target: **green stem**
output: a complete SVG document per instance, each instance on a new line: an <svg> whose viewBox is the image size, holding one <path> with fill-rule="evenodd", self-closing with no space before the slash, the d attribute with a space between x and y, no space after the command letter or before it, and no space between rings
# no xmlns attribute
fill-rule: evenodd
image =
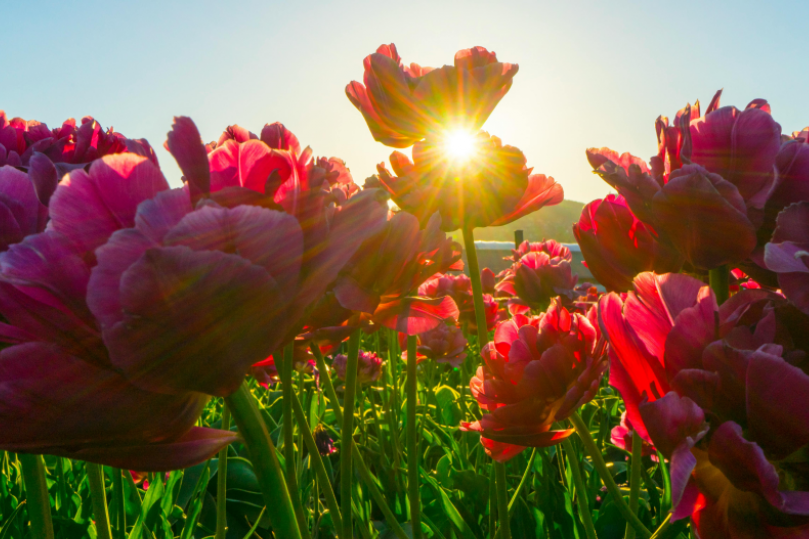
<svg viewBox="0 0 809 539"><path fill-rule="evenodd" d="M493 460L492 463L492 469L490 470L489 487L489 520L488 524L489 536L491 538L495 538L495 533L497 512L496 489L496 475L494 469Z"/></svg>
<svg viewBox="0 0 809 539"><path fill-rule="evenodd" d="M631 512L615 482L587 426L577 412L574 412L569 419L574 426L584 446L586 451L590 456L597 471L612 497L615 504L621 514L632 526L641 539L649 539L651 534L640 520L635 513Z"/></svg>
<svg viewBox="0 0 809 539"><path fill-rule="evenodd" d="M711 289L713 290L718 304L720 305L728 299L729 295L729 287L730 269L726 264L722 266L709 270L709 281Z"/></svg>
<svg viewBox="0 0 809 539"><path fill-rule="evenodd" d="M293 410L305 443L310 456L310 460L315 470L317 482L324 494L326 505L330 511L335 530L339 530L338 536L342 537L343 527L343 521L339 506L324 464L313 436L309 428L303 408L297 395L293 393L292 399Z"/></svg>
<svg viewBox="0 0 809 539"><path fill-rule="evenodd" d="M389 527L399 539L409 539L382 495L375 483L365 463L361 453L357 451L356 444L351 443L355 451L353 460L356 464L361 478L367 484L372 496L377 503L386 519ZM328 370L325 367L322 355L318 348L316 353L314 344L312 351L315 356L319 371L321 384L326 388L326 392L333 404L333 411L338 422L342 423L343 413L335 394ZM334 398L330 397L330 393L334 394Z"/></svg>
<svg viewBox="0 0 809 539"><path fill-rule="evenodd" d="M582 473L577 460L578 456L569 438L563 441L564 449L567 455L574 482L578 504L580 518L585 530L586 535L588 539L597 539L597 537L589 507L589 503L583 478Z"/></svg>
<svg viewBox="0 0 809 539"><path fill-rule="evenodd" d="M473 230L471 227L463 227L464 248L466 252L472 286L479 348L482 354L483 347L488 343L488 331L483 300L482 286L479 265L476 252Z"/></svg>
<svg viewBox="0 0 809 539"><path fill-rule="evenodd" d="M225 399L227 405L243 438L261 489L275 536L293 539L302 539L292 502L275 449L255 400L247 386L244 382L237 391Z"/></svg>
<svg viewBox="0 0 809 539"><path fill-rule="evenodd" d="M291 497L293 507L301 534L306 539L309 535L307 516L304 511L297 482L296 455L294 441L294 426L292 416L292 395L294 395L294 389L292 385L292 374L294 359L294 344L290 343L283 349L283 360L280 371L283 401L283 424L284 444L283 448L285 464L285 478Z"/></svg>
<svg viewBox="0 0 809 539"><path fill-rule="evenodd" d="M227 531L227 514L226 510L227 488L227 475L228 445L220 450L218 457L217 488L217 500L215 539L225 539ZM223 405L221 425L221 429L226 431L230 430L230 413L227 405Z"/></svg>
<svg viewBox="0 0 809 539"><path fill-rule="evenodd" d="M68 512L69 506L68 502L66 480L64 470L65 465L63 457L57 457L57 463L56 467L59 486L59 491L60 503L58 512L60 517L64 519L68 518Z"/></svg>
<svg viewBox="0 0 809 539"><path fill-rule="evenodd" d="M346 371L346 377L344 391L344 405L341 435L342 442L341 447L341 500L343 524L343 539L349 539L353 538L352 513L352 458L354 419L354 406L356 391L357 368L360 342L360 331L356 330L350 335Z"/></svg>
<svg viewBox="0 0 809 539"><path fill-rule="evenodd" d="M126 530L127 526L126 521L126 517L125 502L123 484L123 470L117 468L113 468L113 491L115 500L116 524L116 539L126 539Z"/></svg>
<svg viewBox="0 0 809 539"><path fill-rule="evenodd" d="M496 486L497 507L499 518L499 526L498 537L501 539L511 539L509 512L508 511L508 488L507 483L505 463L501 462L495 462Z"/></svg>
<svg viewBox="0 0 809 539"><path fill-rule="evenodd" d="M642 440L636 431L633 431L632 450L630 480L630 492L629 509L633 514L637 514L638 508L638 499L641 481L642 447ZM635 530L627 523L624 539L635 539Z"/></svg>
<svg viewBox="0 0 809 539"><path fill-rule="evenodd" d="M509 502L508 507L509 513L511 513L518 497L528 478L532 470L533 465L538 449L533 447L532 453L520 482L511 499Z"/></svg>
<svg viewBox="0 0 809 539"><path fill-rule="evenodd" d="M407 429L406 434L408 477L407 485L410 510L410 520L414 539L421 539L421 525L419 483L419 456L417 438L416 416L417 398L417 337L413 335L407 335L407 373L406 384L407 404L406 413Z"/></svg>
<svg viewBox="0 0 809 539"><path fill-rule="evenodd" d="M50 499L47 487L44 464L40 455L25 454L21 453L17 455L21 465L24 484L26 493L27 507L30 523L30 527L33 537L47 539L54 539L54 533L50 508Z"/></svg>
<svg viewBox="0 0 809 539"><path fill-rule="evenodd" d="M98 539L112 539L105 489L104 473L101 465L93 463L87 462L86 467L91 494L92 503L97 535Z"/></svg>

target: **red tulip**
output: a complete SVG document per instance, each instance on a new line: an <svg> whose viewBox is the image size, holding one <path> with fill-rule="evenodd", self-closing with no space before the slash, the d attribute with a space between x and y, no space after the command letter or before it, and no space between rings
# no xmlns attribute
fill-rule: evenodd
<svg viewBox="0 0 809 539"><path fill-rule="evenodd" d="M178 117L168 143L187 179L190 188L167 191L140 205L133 227L116 233L96 252L100 263L93 270L87 295L91 310L98 319L114 365L139 387L171 394L195 391L224 397L237 389L249 367L294 338L309 307L320 297L364 239L378 230L385 212L382 200L372 191L356 196L339 208L326 201L328 192L300 181L293 171L270 200L263 187L275 180L275 169L267 170L262 159L279 157L262 142L252 138L241 144L228 140L209 155L214 170L214 154L221 149L238 151L240 167L228 182L238 181L240 185L228 185L211 170L210 193L205 192L207 159L197 129L189 119ZM259 169L267 180L257 191L241 185L256 187ZM192 205L193 195L200 201ZM266 208L284 208L286 212ZM296 161L290 153L288 162Z"/></svg>
<svg viewBox="0 0 809 539"><path fill-rule="evenodd" d="M804 490L807 477L803 468L782 461L809 441L809 423L804 412L808 402L809 376L797 366L805 362L806 351L796 347L809 319L786 304L780 296L763 290L742 291L717 308L711 289L689 276L640 274L622 307L619 297L610 293L601 303L600 320L610 342L611 380L624 398L633 427L671 460L673 519L692 516L701 537L735 538L743 530L746 538L787 537L804 528L809 511Z"/></svg>
<svg viewBox="0 0 809 539"><path fill-rule="evenodd" d="M598 344L598 331L586 317L576 313L571 314L555 300L546 312L530 318L518 314L511 320L499 323L495 331L494 342L487 345L482 353L485 362L470 383L470 387L481 408L489 413L474 423L462 423L462 430L481 432L481 440L488 454L498 461L507 461L527 447L541 447L556 444L571 434L573 430L551 431L553 423L564 419L595 395L606 365L603 359L603 347Z"/></svg>
<svg viewBox="0 0 809 539"><path fill-rule="evenodd" d="M624 411L621 416L620 424L612 428L610 437L611 441L615 446L632 453L633 449L634 431L632 424L627 417L627 413ZM642 456L651 456L652 460L657 461L656 454L652 445L641 438L642 447L641 452Z"/></svg>
<svg viewBox="0 0 809 539"><path fill-rule="evenodd" d="M682 262L680 255L675 250L658 240L658 235L652 227L643 223L634 216L623 197L610 194L604 199L595 200L584 207L579 222L573 225L573 231L585 259L585 263L597 281L611 291L626 291L632 288L632 281L637 274L646 271L661 273L678 270Z"/></svg>
<svg viewBox="0 0 809 539"><path fill-rule="evenodd" d="M375 353L360 350L358 358L357 375L357 381L361 384L368 384L376 381L382 376L383 360ZM339 354L333 358L332 366L340 380L346 380L347 356L343 354Z"/></svg>
<svg viewBox="0 0 809 539"><path fill-rule="evenodd" d="M788 207L778 215L776 227L771 242L766 245L764 260L767 268L778 274L778 282L786 297L805 313L809 314L809 263L809 208L809 202L799 202Z"/></svg>
<svg viewBox="0 0 809 539"><path fill-rule="evenodd" d="M280 377L274 355L270 355L269 357L252 365L249 371L265 389L272 383L278 381ZM311 352L307 343L296 341L293 348L293 369L298 372L306 373L310 373L314 372L316 362L314 356Z"/></svg>
<svg viewBox="0 0 809 539"><path fill-rule="evenodd" d="M364 60L364 85L356 81L346 86L346 94L354 106L362 113L375 140L394 147L405 148L430 135L450 129L462 128L472 131L479 129L508 90L518 70L518 65L497 62L496 54L482 47L460 50L455 56L454 65L437 68L422 67L417 64L403 65L395 46L391 44L381 46Z"/></svg>
<svg viewBox="0 0 809 539"><path fill-rule="evenodd" d="M764 224L759 235L765 242L770 240L775 227L775 221L778 213L791 204L798 202L809 201L809 127L801 133L796 133L795 137L783 143L775 159L777 172L773 186L766 203Z"/></svg>
<svg viewBox="0 0 809 539"><path fill-rule="evenodd" d="M464 226L480 227L505 225L545 206L559 204L563 198L563 188L551 178L543 175L531 175L531 169L525 167L526 159L520 150L511 146L504 146L498 138L481 131L475 138L476 148L469 160L452 159L448 157L444 142L440 139L428 139L417 143L413 149L413 163L402 152L394 152L390 159L394 171L399 177L392 177L382 164L378 167L379 173L375 181L385 188L399 207L411 213L424 224L437 210L441 216L443 230L452 231Z"/></svg>
<svg viewBox="0 0 809 539"><path fill-rule="evenodd" d="M712 269L731 262L741 262L749 257L756 245L755 228L747 216L747 209L740 193L733 184L697 165L687 165L671 173L668 181L652 199L652 208L656 215L657 228L663 232L691 265L703 269Z"/></svg>
<svg viewBox="0 0 809 539"><path fill-rule="evenodd" d="M417 361L421 362L425 359L430 359L440 363L447 363L457 368L462 364L466 356L465 348L467 344L467 340L462 330L452 322L439 324L433 329L417 335ZM401 358L407 361L406 340L406 335L400 332L399 337L400 346L404 351Z"/></svg>
<svg viewBox="0 0 809 539"><path fill-rule="evenodd" d="M501 273L501 281L497 283L496 288L499 296L512 298L508 302L511 312L525 314L531 309L542 308L556 296L561 296L565 304L569 304L575 296L574 291L578 277L572 274L571 262L573 257L568 249L552 240L546 242L530 244L526 241L514 253L515 258L522 252L526 252L511 267Z"/></svg>
<svg viewBox="0 0 809 539"><path fill-rule="evenodd" d="M477 326L472 293L472 287L470 278L463 274L456 275L437 273L419 287L418 294L422 296L435 298L445 296L451 296L460 311L458 322L467 324L470 331L476 331ZM497 322L499 306L490 293L483 293L484 308L487 324L487 330L492 330ZM487 268L481 272L483 278L487 270L491 275L490 280L494 282L494 274ZM494 283L492 282L489 286L493 292Z"/></svg>
<svg viewBox="0 0 809 539"><path fill-rule="evenodd" d="M25 173L11 166L0 166L0 251L5 251L12 244L20 242L26 236L44 231L47 221L48 210L38 199L33 184Z"/></svg>
<svg viewBox="0 0 809 539"><path fill-rule="evenodd" d="M0 447L10 451L55 454L119 467L146 470L163 470L189 466L207 459L237 438L229 432L193 427L208 397L190 392L166 395L136 387L114 367L85 299L94 258L91 253L115 231L134 224L137 205L169 187L158 168L149 160L129 153L96 159L87 172L75 169L60 185L52 197L50 229L30 236L0 255L0 311L7 322L0 326L0 340L10 344L0 354Z"/></svg>
<svg viewBox="0 0 809 539"><path fill-rule="evenodd" d="M692 120L690 128L692 151L690 158L691 162L701 165L711 172L719 175L737 188L747 207L759 210L763 208L775 176L775 161L781 145L781 126L772 119L768 103L761 99L755 99L742 112L731 105L708 111L704 117ZM720 90L714 97L715 108L719 105Z"/></svg>

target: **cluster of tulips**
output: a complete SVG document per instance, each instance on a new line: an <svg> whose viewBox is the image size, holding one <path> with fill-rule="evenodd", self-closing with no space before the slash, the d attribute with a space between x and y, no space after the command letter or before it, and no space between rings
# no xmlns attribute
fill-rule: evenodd
<svg viewBox="0 0 809 539"><path fill-rule="evenodd" d="M398 333L407 366L407 444L409 509L413 537L421 537L416 416L417 363L429 360L461 367L474 349L476 371L468 385L480 408L458 426L476 434L495 465L499 538L510 539L505 463L527 448L564 444L575 431L633 533L646 538L652 535L621 495L578 410L598 393L605 375L624 400L624 422L613 430L614 445L670 462L672 512L664 527L688 517L702 539L809 537L809 218L809 130L783 136L765 100L753 100L745 110L720 106L718 92L702 117L699 102L655 123L660 152L649 162L604 148L586 151L593 170L619 193L587 204L574 231L589 270L602 287L577 282L570 249L552 240L518 245L500 275L478 267L473 228L503 225L563 199L562 187L549 176L532 173L522 152L479 129L511 86L518 69L480 46L457 52L453 64L436 69L403 63L392 43L364 59L364 79L345 88L350 102L361 112L375 140L396 148L412 147L412 158L396 150L360 188L341 159L317 157L280 123L266 124L258 134L230 125L216 142L205 143L191 118L176 117L164 143L183 173L183 187L170 189L149 142L104 129L90 116L57 128L0 114L0 379L0 448L19 454L28 489L35 491L42 475L41 453L85 461L97 475L99 464L140 471L173 470L204 462L238 439L249 451L276 538L309 537L291 467L293 413L318 471L318 484L341 539L352 539L351 480L341 480L340 504L317 455L335 451L325 431L310 432L291 382L293 368L317 373L346 437L353 433L355 388L380 376L381 358L360 348L361 336L386 328ZM283 389L286 468L282 465L245 376ZM196 426L210 398L222 397L239 431ZM40 537L51 537L49 508L31 500L28 511ZM362 455L344 438L340 454L342 478L352 478L352 457L363 475ZM468 135L472 150L468 159L450 155L447 138L460 130ZM463 274L462 248L446 233L462 230L469 276ZM345 383L341 407L330 379L330 370ZM596 536L585 508L579 510L589 539ZM388 519L394 535L406 537L401 525Z"/></svg>

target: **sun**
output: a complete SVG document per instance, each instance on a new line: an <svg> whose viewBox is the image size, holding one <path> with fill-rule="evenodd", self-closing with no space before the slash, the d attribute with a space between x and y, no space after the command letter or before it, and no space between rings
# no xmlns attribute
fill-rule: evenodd
<svg viewBox="0 0 809 539"><path fill-rule="evenodd" d="M447 133L445 137L445 149L449 156L455 160L466 161L471 157L475 149L475 135L465 130L455 130Z"/></svg>

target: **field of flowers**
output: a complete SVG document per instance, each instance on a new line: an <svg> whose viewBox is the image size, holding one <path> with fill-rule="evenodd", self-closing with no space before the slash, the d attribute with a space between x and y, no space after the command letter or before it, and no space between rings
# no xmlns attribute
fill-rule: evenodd
<svg viewBox="0 0 809 539"><path fill-rule="evenodd" d="M0 116L0 539L249 539L380 538L809 539L809 129L785 135L763 98L741 108L720 105L720 90L703 111L699 101L654 122L659 151L649 161L601 147L585 150L592 169L618 193L587 203L572 230L596 283L578 282L569 249L551 238L517 243L503 272L478 267L474 230L505 225L564 200L556 180L527 168L522 151L479 129L512 85L518 69L481 46L457 52L452 65L436 68L404 63L391 43L365 58L363 80L346 86L347 97L363 116L374 139L398 150L359 186L341 158L318 157L281 123L267 124L257 133L233 124L207 145L190 117L175 117L164 144L183 172L183 187L170 189L149 142L104 129L91 116L57 126Z"/></svg>

